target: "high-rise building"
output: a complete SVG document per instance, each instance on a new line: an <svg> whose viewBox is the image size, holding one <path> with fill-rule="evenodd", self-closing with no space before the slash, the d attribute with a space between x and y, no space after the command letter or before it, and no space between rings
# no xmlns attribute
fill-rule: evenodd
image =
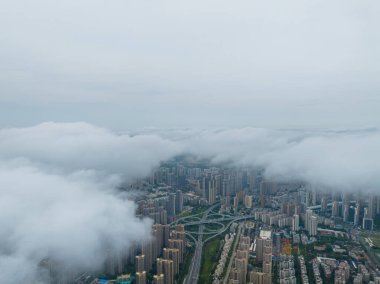
<svg viewBox="0 0 380 284"><path fill-rule="evenodd" d="M367 218L375 218L377 209L377 197L372 194L371 194L368 199L368 214Z"/></svg>
<svg viewBox="0 0 380 284"><path fill-rule="evenodd" d="M310 204L311 194L309 190L305 190L305 206L306 208L310 206Z"/></svg>
<svg viewBox="0 0 380 284"><path fill-rule="evenodd" d="M343 218L344 222L348 222L349 218L349 204L345 204L344 206L343 213Z"/></svg>
<svg viewBox="0 0 380 284"><path fill-rule="evenodd" d="M266 192L263 182L260 185L260 207L263 208L266 206Z"/></svg>
<svg viewBox="0 0 380 284"><path fill-rule="evenodd" d="M272 240L269 238L264 240L263 259L263 272L269 274L273 273L272 272Z"/></svg>
<svg viewBox="0 0 380 284"><path fill-rule="evenodd" d="M246 282L248 268L248 264L250 245L250 237L248 236L241 236L238 241L237 251L236 252L235 257L233 261L233 268L230 272L229 277L229 283L245 284Z"/></svg>
<svg viewBox="0 0 380 284"><path fill-rule="evenodd" d="M173 284L174 282L174 264L172 260L158 258L157 261L157 273L158 275L163 274L164 276L164 283L167 284Z"/></svg>
<svg viewBox="0 0 380 284"><path fill-rule="evenodd" d="M332 216L335 217L339 217L339 205L338 201L333 201L332 206Z"/></svg>
<svg viewBox="0 0 380 284"><path fill-rule="evenodd" d="M161 251L164 246L164 234L163 225L159 224L154 224L152 228L153 230L154 241L155 247L153 257L154 255L154 259L158 256L160 255Z"/></svg>
<svg viewBox="0 0 380 284"><path fill-rule="evenodd" d="M175 228L176 228L176 232L177 231L185 232L185 226L182 224L177 224Z"/></svg>
<svg viewBox="0 0 380 284"><path fill-rule="evenodd" d="M135 268L136 272L140 272L145 271L145 256L143 255L139 255L135 256Z"/></svg>
<svg viewBox="0 0 380 284"><path fill-rule="evenodd" d="M327 208L327 197L325 196L323 196L321 200L321 212L326 212Z"/></svg>
<svg viewBox="0 0 380 284"><path fill-rule="evenodd" d="M317 190L314 188L312 191L312 204L313 206L317 205Z"/></svg>
<svg viewBox="0 0 380 284"><path fill-rule="evenodd" d="M163 243L164 247L169 247L170 231L170 225L166 224L164 225L163 226Z"/></svg>
<svg viewBox="0 0 380 284"><path fill-rule="evenodd" d="M257 238L256 241L256 258L258 261L262 261L263 259L264 243L265 240L262 238Z"/></svg>
<svg viewBox="0 0 380 284"><path fill-rule="evenodd" d="M230 271L229 278L228 284L242 284L243 282L243 278L242 271L239 269L235 267Z"/></svg>
<svg viewBox="0 0 380 284"><path fill-rule="evenodd" d="M176 215L176 194L174 193L169 193L169 197L168 201L167 208L168 215L172 217Z"/></svg>
<svg viewBox="0 0 380 284"><path fill-rule="evenodd" d="M179 251L179 263L182 263L183 261L184 254L185 250L185 244L183 240L181 239L169 239L169 248L178 249Z"/></svg>
<svg viewBox="0 0 380 284"><path fill-rule="evenodd" d="M233 204L235 212L238 210L239 203L239 199L238 196L234 196L233 199Z"/></svg>
<svg viewBox="0 0 380 284"><path fill-rule="evenodd" d="M342 196L342 204L350 204L351 196L352 195L347 192L344 192Z"/></svg>
<svg viewBox="0 0 380 284"><path fill-rule="evenodd" d="M221 194L224 198L225 197L230 195L229 185L229 181L228 179L224 179L222 182L222 185Z"/></svg>
<svg viewBox="0 0 380 284"><path fill-rule="evenodd" d="M372 218L363 218L363 224L362 228L365 230L369 230L372 231L373 229L373 224L374 222Z"/></svg>
<svg viewBox="0 0 380 284"><path fill-rule="evenodd" d="M296 214L294 215L293 216L292 223L292 227L293 231L298 231L299 229L299 216L300 215Z"/></svg>
<svg viewBox="0 0 380 284"><path fill-rule="evenodd" d="M144 264L145 270L145 271L149 271L152 267L154 261L153 250L153 242L151 241L145 241L142 245L142 253L144 256L145 266Z"/></svg>
<svg viewBox="0 0 380 284"><path fill-rule="evenodd" d="M249 209L252 208L253 198L251 195L246 195L244 199L244 203L245 207Z"/></svg>
<svg viewBox="0 0 380 284"><path fill-rule="evenodd" d="M237 279L233 279L235 280L239 280L239 283L246 283L247 268L248 260L245 258L235 258L234 261L234 266L238 275Z"/></svg>
<svg viewBox="0 0 380 284"><path fill-rule="evenodd" d="M249 273L251 274L250 275L249 277L250 283L257 284L263 284L263 281L264 273L260 272L253 271Z"/></svg>
<svg viewBox="0 0 380 284"><path fill-rule="evenodd" d="M367 207L365 208L364 209L364 216L362 217L366 218L370 218L369 214L368 213L368 207Z"/></svg>
<svg viewBox="0 0 380 284"><path fill-rule="evenodd" d="M269 284L272 282L268 282L268 279L271 279L272 271L272 236L271 231L261 230L259 238L256 239L256 258L258 261L262 261L263 276L262 281L266 281L267 284ZM261 275L257 275L255 276L259 276Z"/></svg>
<svg viewBox="0 0 380 284"><path fill-rule="evenodd" d="M358 203L355 209L354 220L354 225L356 226L360 226L360 207Z"/></svg>
<svg viewBox="0 0 380 284"><path fill-rule="evenodd" d="M271 279L271 275L262 272L258 272L252 271L254 272L250 272L250 283L257 284L270 284L272 283Z"/></svg>
<svg viewBox="0 0 380 284"><path fill-rule="evenodd" d="M202 183L202 197L206 199L209 204L211 204L215 203L216 199L217 191L217 179L210 174L208 177L203 178Z"/></svg>
<svg viewBox="0 0 380 284"><path fill-rule="evenodd" d="M317 216L312 216L310 217L309 234L311 236L316 236L317 234L317 230L318 220Z"/></svg>
<svg viewBox="0 0 380 284"><path fill-rule="evenodd" d="M113 251L109 251L105 262L105 271L107 274L114 275L118 274L119 272L123 272L119 270L118 259L117 254Z"/></svg>
<svg viewBox="0 0 380 284"><path fill-rule="evenodd" d="M210 186L208 189L207 194L207 200L209 204L214 204L216 201L216 188L214 186Z"/></svg>
<svg viewBox="0 0 380 284"><path fill-rule="evenodd" d="M304 221L305 228L308 232L309 230L310 218L313 214L313 211L309 209L307 211L306 209L305 216L305 223Z"/></svg>
<svg viewBox="0 0 380 284"><path fill-rule="evenodd" d="M136 284L145 284L147 283L146 280L147 282L146 277L146 271L141 271L143 272L136 272Z"/></svg>
<svg viewBox="0 0 380 284"><path fill-rule="evenodd" d="M175 274L176 276L179 272L180 256L179 249L171 248L164 248L163 251L163 255L164 259L169 259L173 261L174 276Z"/></svg>
<svg viewBox="0 0 380 284"><path fill-rule="evenodd" d="M311 210L306 210L305 217L305 228L308 232L310 236L314 236L317 235L317 230L318 220L317 216L315 216L313 211Z"/></svg>
<svg viewBox="0 0 380 284"><path fill-rule="evenodd" d="M160 208L159 211L160 217L160 221L159 223L164 225L167 224L168 220L167 210L163 208Z"/></svg>
<svg viewBox="0 0 380 284"><path fill-rule="evenodd" d="M165 284L164 280L165 280L164 278L164 274L159 274L161 275L154 275L153 278L153 284Z"/></svg>
<svg viewBox="0 0 380 284"><path fill-rule="evenodd" d="M181 190L177 190L176 193L176 206L175 211L176 209L176 214L178 214L182 212L183 210L183 194Z"/></svg>
<svg viewBox="0 0 380 284"><path fill-rule="evenodd" d="M279 255L281 251L281 234L278 232L277 232L273 234L273 239L274 251L276 255Z"/></svg>

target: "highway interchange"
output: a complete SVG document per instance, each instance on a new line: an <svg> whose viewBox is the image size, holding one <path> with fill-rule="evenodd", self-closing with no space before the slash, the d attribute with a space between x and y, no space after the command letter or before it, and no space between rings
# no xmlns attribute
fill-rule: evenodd
<svg viewBox="0 0 380 284"><path fill-rule="evenodd" d="M254 215L244 215L232 216L227 214L213 213L213 210L221 204L215 204L207 209L205 212L192 215L180 218L174 222L170 224L173 228L176 224L182 224L186 227L191 226L199 226L198 231L186 231L186 235L194 242L195 248L194 254L189 268L188 274L185 278L184 283L187 284L191 284L198 283L199 276L202 258L203 245L208 241L212 239L225 232L233 222L254 218ZM213 230L208 229L205 231L205 224L216 224L220 226L220 228ZM227 221L230 221L226 224L223 224ZM218 217L214 218L210 219L210 217ZM205 235L207 238L203 239Z"/></svg>

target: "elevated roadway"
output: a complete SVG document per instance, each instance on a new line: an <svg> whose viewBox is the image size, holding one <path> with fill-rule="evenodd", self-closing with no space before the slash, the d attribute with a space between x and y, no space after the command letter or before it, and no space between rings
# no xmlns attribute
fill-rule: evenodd
<svg viewBox="0 0 380 284"><path fill-rule="evenodd" d="M202 217L195 217L201 214L199 214L188 216L181 218L170 224L172 226L173 226L179 223L183 224L185 226L199 226L198 231L192 232L187 231L186 235L193 240L195 245L195 249L192 261L190 265L188 274L185 278L184 283L187 284L194 284L198 283L199 275L201 264L202 259L203 245L210 240L224 233L230 226L233 222L250 219L254 219L254 215L233 216L216 213L210 214L219 204L215 204L209 208L203 213ZM205 224L216 224L221 226L221 228L213 230L209 230L205 231ZM221 218L213 218L209 219L210 216L217 216ZM200 219L194 222L194 217ZM221 223L225 221L230 221L226 224ZM203 240L204 236L209 237Z"/></svg>

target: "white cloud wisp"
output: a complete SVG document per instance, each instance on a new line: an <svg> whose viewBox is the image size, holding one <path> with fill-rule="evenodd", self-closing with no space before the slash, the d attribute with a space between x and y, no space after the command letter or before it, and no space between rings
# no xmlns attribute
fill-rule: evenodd
<svg viewBox="0 0 380 284"><path fill-rule="evenodd" d="M0 130L0 206L2 213L0 217L0 283L18 283L29 281L41 281L39 263L46 258L52 259L56 262L64 264L68 271L83 271L99 269L110 251L121 251L127 249L133 241L145 240L150 235L151 221L147 219L141 220L135 217L135 204L118 192L115 187L126 181L130 183L133 179L144 177L162 161L172 157L177 151L175 143L153 135L141 135L137 136L117 135L107 130L83 123L63 124L45 123L29 128Z"/></svg>

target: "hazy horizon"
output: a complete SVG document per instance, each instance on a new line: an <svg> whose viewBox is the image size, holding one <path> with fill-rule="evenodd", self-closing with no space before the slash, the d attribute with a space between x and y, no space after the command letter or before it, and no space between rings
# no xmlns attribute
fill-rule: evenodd
<svg viewBox="0 0 380 284"><path fill-rule="evenodd" d="M100 269L110 251L126 251L132 243L148 240L153 220L136 218L136 205L128 193L120 193L118 187L146 177L162 163L177 156L189 154L210 161L210 166L227 163L232 167L261 167L267 179L302 181L315 187L347 192L379 193L380 183L380 32L380 2L368 0L306 1L301 0L181 1L162 0L116 1L90 0L76 1L23 0L1 2L0 7L0 206L0 283L40 282L40 261L48 257L76 268L75 272Z"/></svg>

